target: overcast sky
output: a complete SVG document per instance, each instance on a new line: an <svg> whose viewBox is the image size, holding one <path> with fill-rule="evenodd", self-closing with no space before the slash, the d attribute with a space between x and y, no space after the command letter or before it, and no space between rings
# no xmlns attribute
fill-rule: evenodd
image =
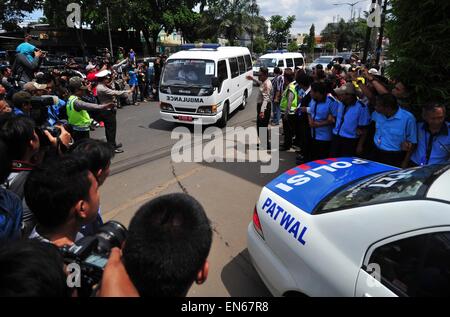
<svg viewBox="0 0 450 317"><path fill-rule="evenodd" d="M296 20L291 31L292 34L301 33L309 33L310 25L314 23L317 35L329 23L333 22L333 17L338 15L346 20L350 19L351 9L350 5L344 5L336 6L332 4L345 3L354 3L359 1L357 0L274 0L256 0L260 7L260 14L266 17L269 17L273 15L280 15L285 17L289 15L296 15ZM363 12L368 10L371 3L371 1L367 0L355 5L355 16L358 17L359 12L359 8L361 8L361 15L363 18Z"/></svg>
<svg viewBox="0 0 450 317"><path fill-rule="evenodd" d="M337 17L338 15L346 20L350 19L351 7L347 5L334 6L333 4L342 3L352 3L360 1L358 0L256 0L260 7L260 15L269 18L273 15L280 15L284 17L291 15L296 15L296 20L291 31L292 34L301 33L309 33L310 26L314 23L316 28L316 34L319 34L327 24L333 22L333 17ZM363 17L363 11L368 10L371 0L367 0L355 5L355 16L358 17L360 7L362 9L361 14ZM42 11L36 11L30 16L34 19L38 18L42 15Z"/></svg>

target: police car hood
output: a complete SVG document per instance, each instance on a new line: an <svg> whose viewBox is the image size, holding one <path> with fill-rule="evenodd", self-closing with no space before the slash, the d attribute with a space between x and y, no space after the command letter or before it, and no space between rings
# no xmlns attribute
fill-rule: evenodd
<svg viewBox="0 0 450 317"><path fill-rule="evenodd" d="M357 158L330 158L330 159L314 161L309 163L298 166L286 172L268 184L266 188L307 213L312 214L316 206L326 197L330 194L343 186L352 182L380 173L398 170L398 168L370 161Z"/></svg>

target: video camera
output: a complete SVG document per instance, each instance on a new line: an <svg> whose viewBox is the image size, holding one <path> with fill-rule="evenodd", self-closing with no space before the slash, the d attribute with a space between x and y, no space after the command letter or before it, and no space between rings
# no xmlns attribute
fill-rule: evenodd
<svg viewBox="0 0 450 317"><path fill-rule="evenodd" d="M110 221L103 225L94 236L88 236L81 239L71 246L65 246L60 249L66 264L75 263L79 265L81 272L81 288L79 291L79 296L91 296L94 286L99 284L102 278L103 271L107 263L112 248L116 247L121 248L128 235L127 229L121 224L115 221Z"/></svg>
<svg viewBox="0 0 450 317"><path fill-rule="evenodd" d="M49 107L53 106L56 102L55 97L49 96L45 96L39 97L34 95L31 99L31 111L30 116L36 124L36 128L35 131L39 138L40 143L42 147L50 146L50 141L43 131L48 131L52 136L56 138L61 135L61 129L56 126L50 126L48 122L49 115L48 111ZM71 127L67 123L61 122L61 123L68 132L71 133Z"/></svg>

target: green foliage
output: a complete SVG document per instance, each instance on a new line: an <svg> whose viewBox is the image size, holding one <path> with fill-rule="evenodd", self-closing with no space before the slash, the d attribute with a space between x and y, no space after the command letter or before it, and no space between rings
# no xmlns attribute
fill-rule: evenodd
<svg viewBox="0 0 450 317"><path fill-rule="evenodd" d="M270 25L271 31L269 35L270 40L274 49L282 48L283 43L286 43L287 38L290 33L290 29L297 18L294 16L289 16L285 19L279 15L275 15L270 18Z"/></svg>
<svg viewBox="0 0 450 317"><path fill-rule="evenodd" d="M316 45L315 38L315 28L314 24L312 24L309 35L307 39L307 46L310 53L311 54L313 55L314 54L314 50Z"/></svg>
<svg viewBox="0 0 450 317"><path fill-rule="evenodd" d="M35 10L41 7L43 0L30 0L26 1L8 0L2 0L0 3L0 25L2 25L5 30L12 30L17 29L18 23L22 22L25 17L27 13L31 13Z"/></svg>
<svg viewBox="0 0 450 317"><path fill-rule="evenodd" d="M289 44L287 48L289 52L298 52L299 48L297 42L297 40L296 42L295 40L290 43Z"/></svg>
<svg viewBox="0 0 450 317"><path fill-rule="evenodd" d="M254 43L253 48L254 52L258 54L262 54L266 52L267 50L268 44L264 37L257 37L254 39Z"/></svg>
<svg viewBox="0 0 450 317"><path fill-rule="evenodd" d="M391 0L391 8L387 23L387 33L390 39L389 56L394 61L387 70L390 76L405 83L415 90L415 110L418 114L422 105L428 102L438 100L450 102L450 2L446 0L426 0L414 3L404 0Z"/></svg>
<svg viewBox="0 0 450 317"><path fill-rule="evenodd" d="M324 42L329 42L334 44L338 51L343 51L344 48L357 51L364 46L365 34L366 34L367 24L366 20L360 19L354 22L346 22L342 19L337 23L329 23L321 33Z"/></svg>

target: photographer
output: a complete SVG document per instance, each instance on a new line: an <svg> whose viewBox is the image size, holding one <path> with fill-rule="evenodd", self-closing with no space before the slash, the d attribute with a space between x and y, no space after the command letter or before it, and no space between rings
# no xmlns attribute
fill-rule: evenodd
<svg viewBox="0 0 450 317"><path fill-rule="evenodd" d="M34 78L34 73L38 71L41 65L45 55L42 51L36 48L32 45L28 43L23 43L17 47L17 54L14 63L12 67L12 71L13 75L18 82L21 87L26 83L30 81ZM29 44L25 46L24 44Z"/></svg>
<svg viewBox="0 0 450 317"><path fill-rule="evenodd" d="M7 94L14 88L12 74L11 68L5 66L1 66L0 69L1 79L1 83L0 83L5 89L7 93Z"/></svg>
<svg viewBox="0 0 450 317"><path fill-rule="evenodd" d="M36 165L41 163L45 154L45 149L42 148L40 139L36 131L35 124L32 119L24 116L7 118L0 127L0 139L4 141L8 148L8 153L12 161L12 172L9 176L6 183L6 188L18 195L23 202L23 207L24 211L22 220L23 224L23 234L28 236L35 224L34 216L23 199L24 199L24 185L29 174L33 170ZM44 131L42 138L47 138L47 142L56 148L57 144L61 143L68 147L71 139L70 134L61 126L61 134L58 139L51 135L48 131Z"/></svg>
<svg viewBox="0 0 450 317"><path fill-rule="evenodd" d="M98 181L98 187L102 186L110 173L111 160L114 158L114 148L108 143L99 140L89 139L84 139L74 145L71 151L71 154L84 159L88 162L89 169ZM83 235L92 235L96 233L99 227L103 225L103 222L99 211L97 219L92 223L84 227L82 231Z"/></svg>
<svg viewBox="0 0 450 317"><path fill-rule="evenodd" d="M23 91L21 91L14 94L12 99L14 107L13 111L16 116L25 116L30 117L31 115L31 108L32 110L31 101L31 97L32 97L30 93Z"/></svg>
<svg viewBox="0 0 450 317"><path fill-rule="evenodd" d="M65 156L58 160L47 162L30 172L24 188L26 202L36 217L37 224L29 238L52 243L59 247L72 244L83 237L79 232L82 226L93 222L97 217L99 205L98 183L95 177L89 170L88 161L72 156Z"/></svg>
<svg viewBox="0 0 450 317"><path fill-rule="evenodd" d="M179 297L186 296L193 283L202 284L207 280L209 266L207 260L212 241L212 231L210 223L202 206L193 198L184 194L172 194L157 198L142 206L133 218L129 227L129 234L123 250L123 258L126 269L140 295L144 297Z"/></svg>
<svg viewBox="0 0 450 317"><path fill-rule="evenodd" d="M71 297L71 291L67 286L67 277L64 271L64 264L63 259L57 248L49 244L45 244L29 240L23 240L5 244L0 246L0 268L0 297Z"/></svg>
<svg viewBox="0 0 450 317"><path fill-rule="evenodd" d="M3 188L1 185L4 184L11 171L12 162L6 144L0 140L0 241L19 239L21 234L22 220L22 215L23 211L21 199L17 195L10 191Z"/></svg>

